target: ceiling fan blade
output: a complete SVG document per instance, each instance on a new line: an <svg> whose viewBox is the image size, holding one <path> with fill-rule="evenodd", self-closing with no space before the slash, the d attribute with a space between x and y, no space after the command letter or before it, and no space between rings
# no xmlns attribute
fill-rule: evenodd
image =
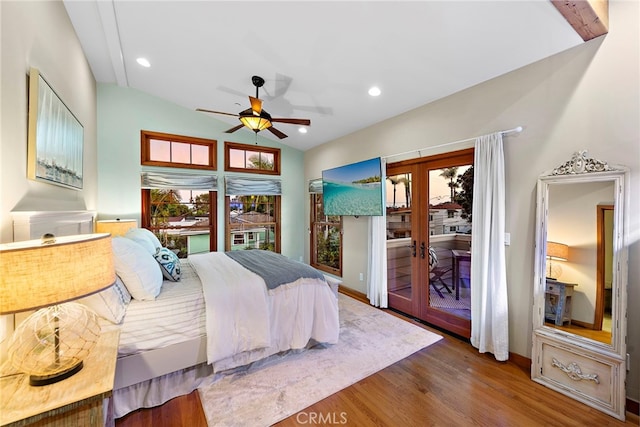
<svg viewBox="0 0 640 427"><path fill-rule="evenodd" d="M273 118L272 117L271 122L277 122L281 123L294 124L308 126L312 123L309 119L286 118Z"/></svg>
<svg viewBox="0 0 640 427"><path fill-rule="evenodd" d="M251 105L251 108L255 115L259 115L262 111L262 105L263 101L257 98L256 98L249 96L250 101Z"/></svg>
<svg viewBox="0 0 640 427"><path fill-rule="evenodd" d="M281 139L287 138L287 135L277 129L276 129L272 126L266 129Z"/></svg>
<svg viewBox="0 0 640 427"><path fill-rule="evenodd" d="M232 133L244 127L244 124L241 124L225 131L225 133Z"/></svg>
<svg viewBox="0 0 640 427"><path fill-rule="evenodd" d="M216 114L226 115L235 117L239 117L239 115L237 114L223 112L210 110L199 108L197 108L196 111L203 112L211 113Z"/></svg>

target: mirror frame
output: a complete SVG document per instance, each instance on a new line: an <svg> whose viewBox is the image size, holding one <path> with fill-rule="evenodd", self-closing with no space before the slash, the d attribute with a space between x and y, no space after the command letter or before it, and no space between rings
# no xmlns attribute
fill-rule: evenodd
<svg viewBox="0 0 640 427"><path fill-rule="evenodd" d="M621 419L625 417L626 338L627 314L628 228L629 169L622 166L610 166L605 162L587 157L587 151L580 151L573 154L570 160L551 170L540 175L537 182L537 201L533 298L532 379L597 409ZM549 326L545 325L546 258L546 248L549 206L549 187L555 184L593 183L595 182L611 182L614 186L613 260L611 341L609 344ZM612 379L611 385L599 384L608 388L610 401L605 402L591 396L578 386L570 374L566 380L559 380L547 372L546 360L551 357L544 348L552 350L554 345L563 348L572 354L589 358L611 367ZM578 367L579 379L594 380L583 375Z"/></svg>

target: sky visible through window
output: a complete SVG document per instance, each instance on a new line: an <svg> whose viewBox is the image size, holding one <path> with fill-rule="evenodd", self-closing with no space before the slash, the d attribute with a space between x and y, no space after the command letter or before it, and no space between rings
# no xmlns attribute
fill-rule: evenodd
<svg viewBox="0 0 640 427"><path fill-rule="evenodd" d="M429 203L434 205L451 201L450 200L450 189L448 185L449 180L440 176L441 170L431 172L430 177L430 199ZM406 206L406 201L404 188L404 184L398 184L396 187L396 194L395 198L396 202L396 206ZM386 187L386 207L393 207L393 185L387 178ZM458 168L457 177L459 177L472 165L466 165Z"/></svg>

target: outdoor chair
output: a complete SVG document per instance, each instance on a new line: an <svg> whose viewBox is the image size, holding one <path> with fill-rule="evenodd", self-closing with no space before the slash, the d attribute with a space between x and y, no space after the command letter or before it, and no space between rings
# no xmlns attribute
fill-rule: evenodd
<svg viewBox="0 0 640 427"><path fill-rule="evenodd" d="M429 281L430 285L441 298L445 298L441 291L446 290L450 294L452 294L452 289L444 282L443 276L451 271L453 269L450 266L446 267L438 266L438 258L434 248L430 246L429 249L429 266L430 270L429 275Z"/></svg>

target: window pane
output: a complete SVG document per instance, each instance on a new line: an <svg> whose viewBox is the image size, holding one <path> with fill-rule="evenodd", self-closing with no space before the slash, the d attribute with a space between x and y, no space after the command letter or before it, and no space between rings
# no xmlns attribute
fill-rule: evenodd
<svg viewBox="0 0 640 427"><path fill-rule="evenodd" d="M261 159L260 152L247 150L245 153L246 153L246 158L247 160L245 168L256 169L263 169L261 166Z"/></svg>
<svg viewBox="0 0 640 427"><path fill-rule="evenodd" d="M229 163L230 167L237 168L245 168L245 150L231 149L229 151Z"/></svg>
<svg viewBox="0 0 640 427"><path fill-rule="evenodd" d="M166 141L154 139L150 139L150 160L155 161L165 161L167 162L171 160L170 153L170 142Z"/></svg>
<svg viewBox="0 0 640 427"><path fill-rule="evenodd" d="M179 257L184 258L190 253L209 251L210 223L209 201L210 195L209 191L169 190L159 190L153 189L151 193L151 229L158 237L163 246L168 248L177 253Z"/></svg>
<svg viewBox="0 0 640 427"><path fill-rule="evenodd" d="M255 166L259 168L259 169L266 170L274 170L274 155L271 153L266 153L262 152L261 151L258 165Z"/></svg>
<svg viewBox="0 0 640 427"><path fill-rule="evenodd" d="M338 226L330 225L316 225L317 257L317 263L336 269L340 268L340 230Z"/></svg>
<svg viewBox="0 0 640 427"><path fill-rule="evenodd" d="M209 147L202 145L195 145L195 144L191 146L192 150L192 163L200 165L209 165Z"/></svg>
<svg viewBox="0 0 640 427"><path fill-rule="evenodd" d="M191 163L191 153L190 149L192 144L181 143L177 142L171 142L172 152L172 160L173 162L189 164Z"/></svg>
<svg viewBox="0 0 640 427"><path fill-rule="evenodd" d="M470 251L472 226L471 219L473 196L473 165L461 165L446 168L429 170L429 224L430 262L433 258L431 270L431 285L429 292L429 306L465 319L470 319L471 290L470 283L470 275L471 255Z"/></svg>
<svg viewBox="0 0 640 427"><path fill-rule="evenodd" d="M326 216L323 212L323 198L321 194L313 194L312 199L314 207L311 214L312 248L311 264L315 267L321 270L336 274L341 274L341 217L337 216Z"/></svg>
<svg viewBox="0 0 640 427"><path fill-rule="evenodd" d="M229 226L230 240L232 243L231 250L262 249L275 251L276 233L275 202L277 196L252 195L236 196L231 195L230 197L230 209Z"/></svg>

